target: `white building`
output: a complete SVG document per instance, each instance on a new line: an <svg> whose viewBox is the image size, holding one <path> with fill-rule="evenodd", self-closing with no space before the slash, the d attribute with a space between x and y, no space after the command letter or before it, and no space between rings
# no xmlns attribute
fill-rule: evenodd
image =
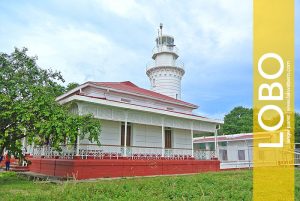
<svg viewBox="0 0 300 201"><path fill-rule="evenodd" d="M194 138L194 150L215 150L215 145L217 146L216 149L218 153L218 157L221 162L220 165L220 169L244 168L249 168L253 167L253 152L252 154L253 148L253 133L249 133L245 134L237 134L217 136L218 137L212 136L206 136Z"/></svg>
<svg viewBox="0 0 300 201"><path fill-rule="evenodd" d="M197 152L201 152L200 150L206 150L206 152L212 150L216 150L218 159L220 160L220 169L246 168L253 168L253 141L254 137L252 133L247 133L245 134L236 134L217 136L206 136L194 138L193 142L194 144L194 150L198 150ZM271 142L272 135L265 133L257 133L258 137L255 138L257 142L258 141L263 143L267 142ZM259 160L268 163L266 154L269 154L267 150L265 151L256 149Z"/></svg>
<svg viewBox="0 0 300 201"><path fill-rule="evenodd" d="M181 100L181 79L185 72L183 65L178 64L177 60L178 56L178 51L174 44L174 38L170 36L162 34L162 24L159 35L156 39L156 44L153 53L154 64L148 67L146 72L151 82L151 90L141 88L129 81L121 82L97 82L89 81L64 94L56 99L60 104L73 103L73 108L72 112L82 115L91 113L96 118L100 119L102 124L102 131L100 136L101 148L101 152L111 155L137 157L167 157L171 158L178 157L188 158L193 156L193 134L215 133L217 125L223 122L195 115L192 113L198 106ZM78 155L88 149L98 149L87 140L80 140L79 143Z"/></svg>

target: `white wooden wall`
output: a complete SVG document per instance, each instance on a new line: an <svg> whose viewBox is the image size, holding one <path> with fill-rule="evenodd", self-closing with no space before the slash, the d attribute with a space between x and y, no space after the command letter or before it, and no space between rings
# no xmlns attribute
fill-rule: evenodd
<svg viewBox="0 0 300 201"><path fill-rule="evenodd" d="M132 130L131 137L132 146L151 147L162 147L162 128L158 126L145 125L141 124L132 124ZM101 120L101 126L102 132L101 130L100 140L101 144L106 145L121 145L121 122L115 121ZM181 148L192 149L192 140L190 130L178 129L172 129L172 148ZM85 140L81 140L81 144L90 144L86 136Z"/></svg>
<svg viewBox="0 0 300 201"><path fill-rule="evenodd" d="M228 161L238 161L238 150L245 150L245 160L247 161L249 160L248 151L249 148L245 142L246 141L229 141L227 144L227 149ZM250 157L252 160L251 155L252 157L252 150L250 150L249 153L251 154Z"/></svg>
<svg viewBox="0 0 300 201"><path fill-rule="evenodd" d="M177 129L173 129L173 147L176 148L184 148L191 149L192 147L192 140L191 131L189 130Z"/></svg>
<svg viewBox="0 0 300 201"><path fill-rule="evenodd" d="M213 133L216 127L216 123L212 123L203 121L190 120L182 118L167 116L160 115L148 112L137 111L133 110L127 110L120 108L114 107L110 107L82 102L78 102L81 114L93 114L95 118L117 121L125 121L126 117L126 111L128 115L127 121L133 123L143 124L147 125L158 126L164 125L165 127L169 127L173 128L190 130L193 123L193 130L196 132L208 132Z"/></svg>
<svg viewBox="0 0 300 201"><path fill-rule="evenodd" d="M110 145L120 145L121 143L121 122L112 121L102 120L101 123L101 130L100 140L101 144Z"/></svg>
<svg viewBox="0 0 300 201"><path fill-rule="evenodd" d="M156 147L160 147L162 146L161 135L161 127L155 126L146 125L138 124L133 124L133 128L132 133L133 138L132 143L133 141L133 146L137 146Z"/></svg>

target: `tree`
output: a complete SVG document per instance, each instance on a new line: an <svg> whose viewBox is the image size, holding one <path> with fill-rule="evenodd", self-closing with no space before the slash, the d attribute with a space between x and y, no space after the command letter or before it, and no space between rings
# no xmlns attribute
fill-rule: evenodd
<svg viewBox="0 0 300 201"><path fill-rule="evenodd" d="M249 108L244 108L246 107L238 106L240 107L236 107L232 110L231 110L229 114L225 115L224 120L224 124L221 129L221 133L224 134L229 134L248 133L252 133L253 131L253 110Z"/></svg>
<svg viewBox="0 0 300 201"><path fill-rule="evenodd" d="M79 84L78 83L72 82L73 83L69 83L65 89L65 92L67 92L79 86Z"/></svg>
<svg viewBox="0 0 300 201"><path fill-rule="evenodd" d="M37 57L30 57L26 54L27 48L19 49L15 48L15 51L11 54L0 53L0 145L0 154L3 154L4 147L9 150L14 154L21 153L21 140L26 136L29 143L33 142L37 145L50 145L58 149L61 144L66 142L75 143L80 130L80 137L88 135L90 141L95 141L99 143L100 124L99 120L94 119L91 115L80 116L69 113L69 109L70 105L59 105L55 100L56 97L64 92L67 89L58 84L59 81L64 81L60 73L40 68L36 63Z"/></svg>

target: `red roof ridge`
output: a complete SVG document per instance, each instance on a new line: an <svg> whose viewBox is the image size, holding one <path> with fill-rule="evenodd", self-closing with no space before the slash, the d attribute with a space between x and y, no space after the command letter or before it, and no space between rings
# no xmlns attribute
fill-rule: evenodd
<svg viewBox="0 0 300 201"><path fill-rule="evenodd" d="M120 83L124 84L128 86L137 87L139 87L133 83L129 81L125 81Z"/></svg>

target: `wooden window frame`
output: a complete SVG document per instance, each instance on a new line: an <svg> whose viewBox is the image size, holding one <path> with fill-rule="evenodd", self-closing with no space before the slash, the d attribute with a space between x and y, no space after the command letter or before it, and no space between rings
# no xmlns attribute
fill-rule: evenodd
<svg viewBox="0 0 300 201"><path fill-rule="evenodd" d="M170 128L166 128L164 131L165 146L166 149L171 149L173 147L172 144L172 130Z"/></svg>

